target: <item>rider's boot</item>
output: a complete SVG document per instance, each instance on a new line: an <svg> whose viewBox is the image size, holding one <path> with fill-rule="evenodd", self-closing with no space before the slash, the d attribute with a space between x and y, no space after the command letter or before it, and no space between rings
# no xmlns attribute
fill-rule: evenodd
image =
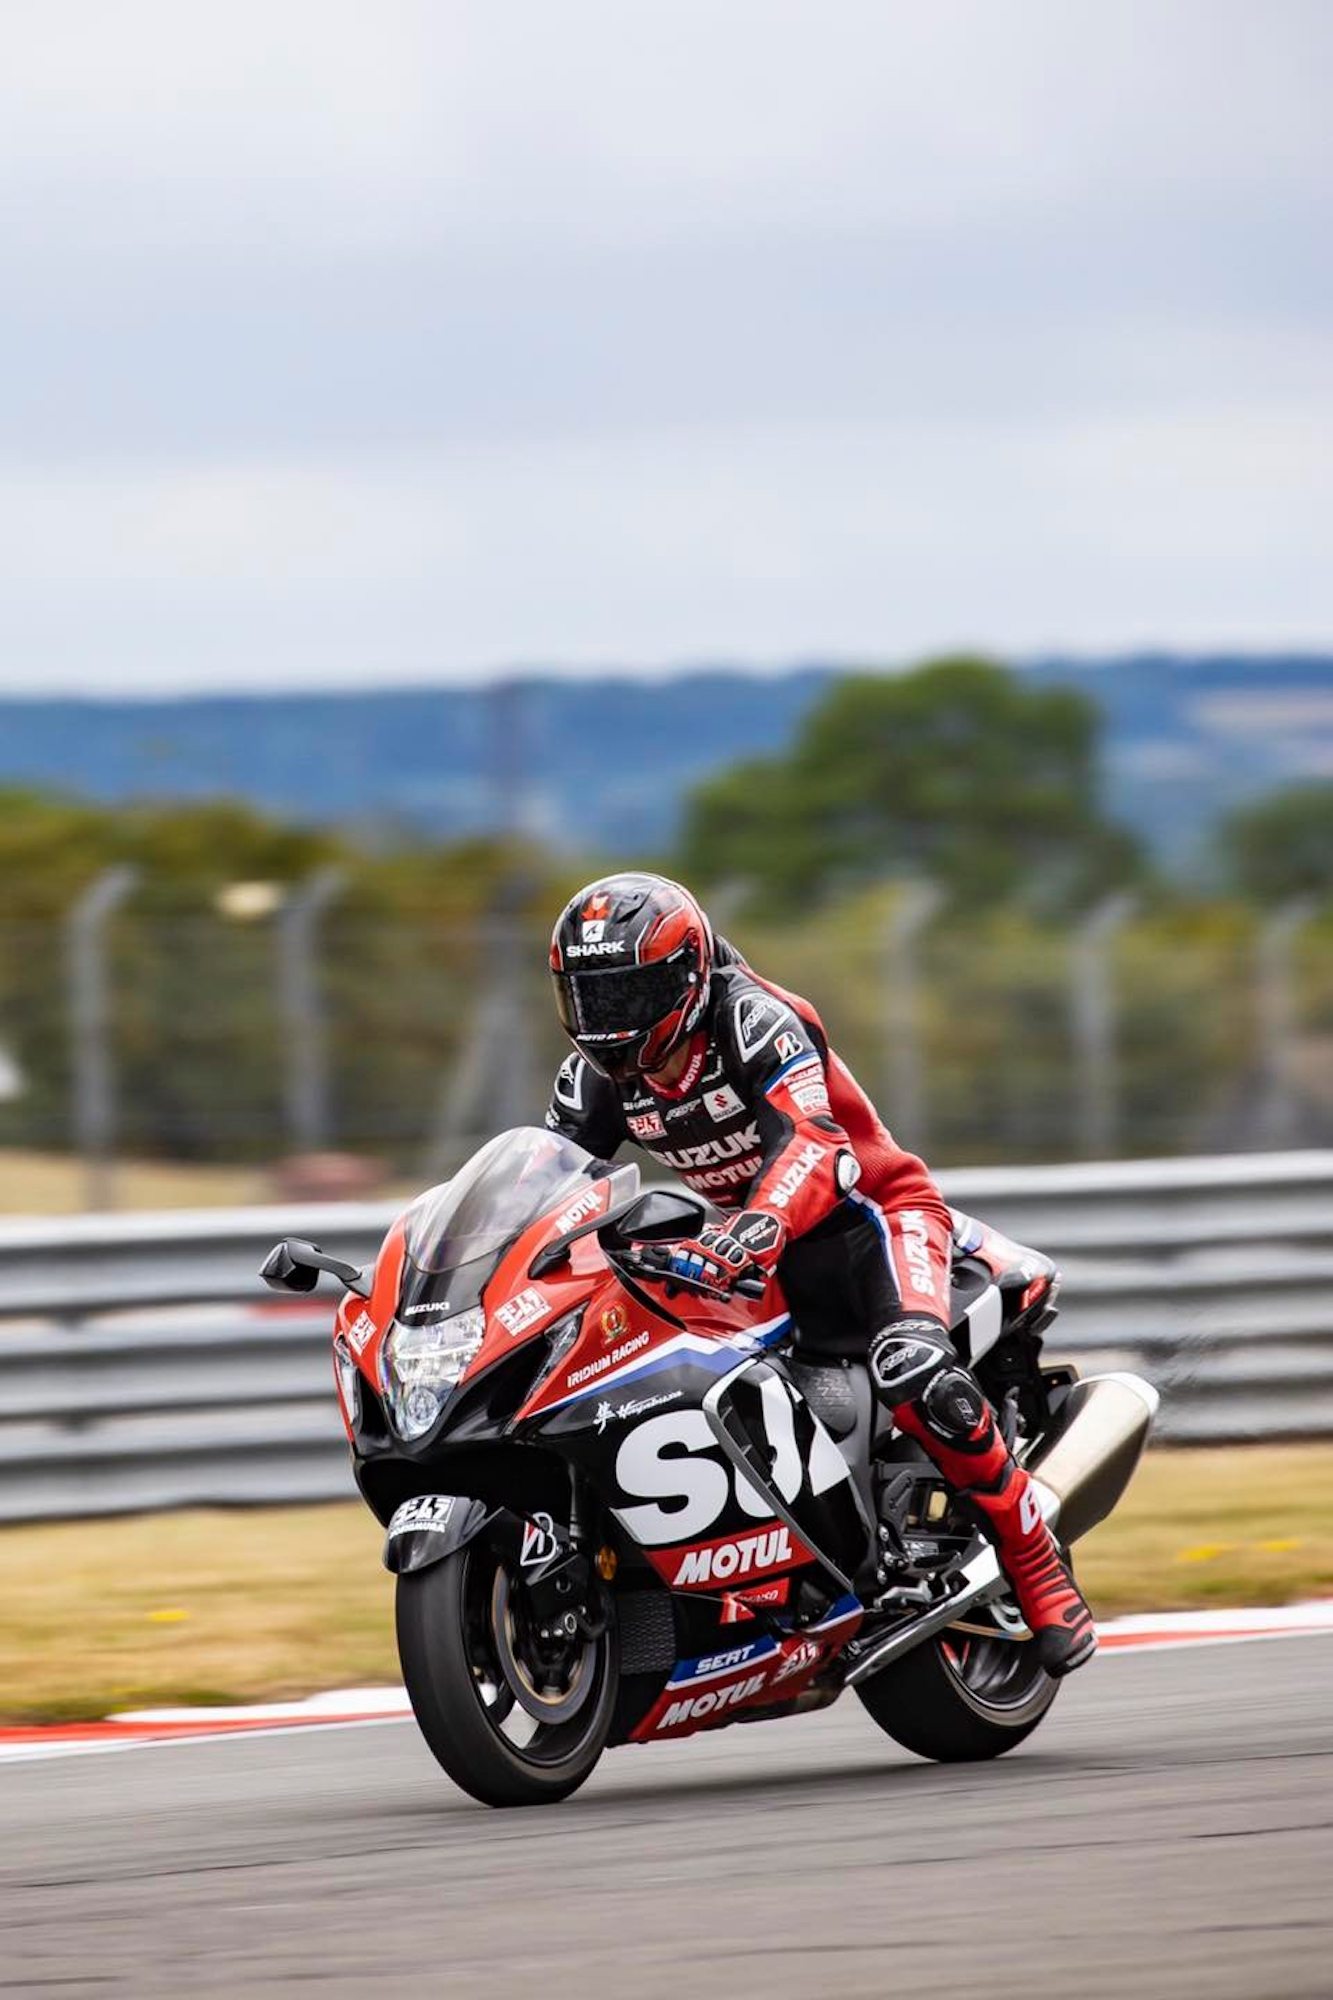
<svg viewBox="0 0 1333 2000"><path fill-rule="evenodd" d="M1041 1664L1052 1677L1067 1675L1092 1657L1097 1643L1094 1620L1045 1522L1033 1480L1014 1459L999 1430L989 1403L971 1375L950 1356L911 1399L890 1406L896 1426L919 1442L951 1488L969 1504L994 1547L1024 1619L1036 1637ZM875 1366L880 1357L872 1352L872 1373L891 1376L880 1388L887 1401L893 1396L892 1371ZM901 1330L893 1336L901 1349Z"/></svg>

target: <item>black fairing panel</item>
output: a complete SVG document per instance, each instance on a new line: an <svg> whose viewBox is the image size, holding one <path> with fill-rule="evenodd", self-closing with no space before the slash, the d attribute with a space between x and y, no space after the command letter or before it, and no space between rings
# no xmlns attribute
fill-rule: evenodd
<svg viewBox="0 0 1333 2000"><path fill-rule="evenodd" d="M383 1552L384 1567L395 1575L428 1568L470 1542L492 1517L495 1511L483 1502L446 1494L423 1494L405 1501L395 1512L389 1524Z"/></svg>
<svg viewBox="0 0 1333 2000"><path fill-rule="evenodd" d="M795 1529L840 1583L847 1587L874 1553L874 1535L844 1454L780 1364L757 1358L726 1379L711 1400L715 1416L756 1486L782 1503L776 1509Z"/></svg>

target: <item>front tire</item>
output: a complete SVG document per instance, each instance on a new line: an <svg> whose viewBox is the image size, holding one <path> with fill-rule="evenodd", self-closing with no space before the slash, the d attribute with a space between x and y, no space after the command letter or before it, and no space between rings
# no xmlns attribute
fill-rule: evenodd
<svg viewBox="0 0 1333 2000"><path fill-rule="evenodd" d="M396 1632L404 1680L418 1724L434 1756L453 1781L478 1801L496 1807L553 1803L566 1798L587 1780L605 1747L617 1688L618 1648L614 1614L597 1638L578 1637L554 1652L542 1645L524 1612L522 1588L497 1554L475 1540L426 1569L399 1575L396 1590Z"/></svg>
<svg viewBox="0 0 1333 2000"><path fill-rule="evenodd" d="M880 1728L902 1746L925 1758L946 1762L984 1760L1006 1753L1028 1738L1048 1712L1061 1686L1042 1669L1034 1642L946 1632L920 1646L855 1688L864 1706Z"/></svg>

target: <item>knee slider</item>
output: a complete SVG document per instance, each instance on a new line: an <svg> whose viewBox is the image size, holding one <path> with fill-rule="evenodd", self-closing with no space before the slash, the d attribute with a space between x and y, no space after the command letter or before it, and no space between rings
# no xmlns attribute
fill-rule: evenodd
<svg viewBox="0 0 1333 2000"><path fill-rule="evenodd" d="M940 1372L956 1366L956 1359L942 1331L933 1321L924 1318L918 1321L902 1320L883 1328L872 1340L869 1352L870 1370L878 1391L890 1406L917 1400L922 1397L928 1385Z"/></svg>
<svg viewBox="0 0 1333 2000"><path fill-rule="evenodd" d="M938 1372L925 1386L920 1401L922 1417L933 1434L957 1449L989 1442L989 1407L982 1391L971 1375L956 1363ZM984 1425L982 1435L978 1438L978 1427Z"/></svg>

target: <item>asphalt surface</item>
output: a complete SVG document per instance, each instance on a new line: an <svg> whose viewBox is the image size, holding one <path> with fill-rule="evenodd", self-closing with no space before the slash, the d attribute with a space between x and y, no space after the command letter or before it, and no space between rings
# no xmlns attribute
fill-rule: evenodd
<svg viewBox="0 0 1333 2000"><path fill-rule="evenodd" d="M470 1804L439 1773L410 1723L191 1744L0 1767L0 1992L57 1995L228 1993L434 1994L651 2000L667 1995L1137 1996L1326 2000L1333 1991L1333 1640L1321 1637L1101 1659L1071 1683L1030 1744L993 1765L944 1768L920 1764L879 1735L853 1696L821 1715L610 1754L583 1791L565 1806L500 1815Z"/></svg>

